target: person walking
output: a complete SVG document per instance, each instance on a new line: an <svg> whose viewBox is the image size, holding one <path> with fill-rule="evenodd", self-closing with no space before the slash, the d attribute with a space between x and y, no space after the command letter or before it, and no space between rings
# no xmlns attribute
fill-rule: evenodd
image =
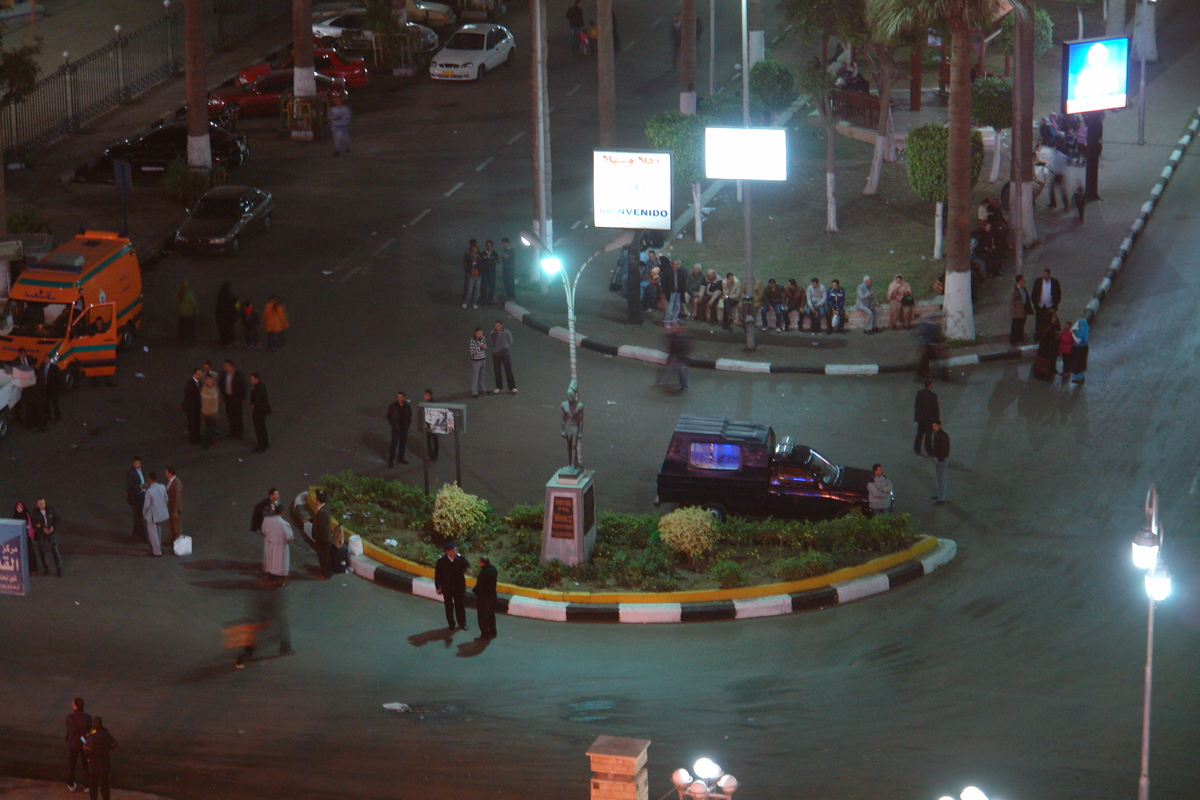
<svg viewBox="0 0 1200 800"><path fill-rule="evenodd" d="M87 755L84 750L84 740L92 728L93 718L84 712L85 702L82 698L77 697L73 699L72 710L65 718L67 748L69 764L67 782L68 789L73 793L82 788L78 786L75 780L77 762L81 765L84 785L88 785L89 772Z"/></svg>
<svg viewBox="0 0 1200 800"><path fill-rule="evenodd" d="M203 383L203 373L200 367L195 367L184 388L183 399L181 407L186 417L189 441L193 444L200 444L202 440L201 435L201 410L200 393Z"/></svg>
<svg viewBox="0 0 1200 800"><path fill-rule="evenodd" d="M44 425L51 420L56 423L60 421L61 415L59 400L62 389L62 380L61 371L57 364L58 356L47 356L41 365L39 379L42 385L42 396L43 408L41 416Z"/></svg>
<svg viewBox="0 0 1200 800"><path fill-rule="evenodd" d="M571 52L579 52L580 48L580 44L585 24L584 13L581 6L581 0L574 0L573 4L568 8L565 15L568 22L570 33L570 42Z"/></svg>
<svg viewBox="0 0 1200 800"><path fill-rule="evenodd" d="M496 275L498 264L498 255L494 248L492 240L487 239L484 248L480 253L478 263L480 274L480 302L489 306L493 304L495 295Z"/></svg>
<svg viewBox="0 0 1200 800"><path fill-rule="evenodd" d="M499 258L506 301L516 300L516 264L515 251L512 247L508 237L503 237L501 241L501 249L499 253Z"/></svg>
<svg viewBox="0 0 1200 800"><path fill-rule="evenodd" d="M130 506L133 518L133 528L132 535L135 539L145 538L146 534L142 513L146 484L140 457L136 456L132 459L131 465L125 474L126 502Z"/></svg>
<svg viewBox="0 0 1200 800"><path fill-rule="evenodd" d="M182 511L183 489L182 483L179 479L173 466L167 466L164 471L167 478L166 486L169 532L169 540L163 543L168 546L173 546L174 542L183 535L182 526Z"/></svg>
<svg viewBox="0 0 1200 800"><path fill-rule="evenodd" d="M267 389L257 372L250 374L251 389L249 399L251 407L251 414L256 436L256 447L253 452L265 452L269 447L269 441L265 418L273 412L268 398Z"/></svg>
<svg viewBox="0 0 1200 800"><path fill-rule="evenodd" d="M1025 339L1024 329L1028 315L1033 311L1029 293L1025 286L1025 280L1024 275L1017 274L1015 284L1010 300L1009 308L1011 321L1010 332L1010 344L1014 346L1024 343Z"/></svg>
<svg viewBox="0 0 1200 800"><path fill-rule="evenodd" d="M227 436L231 438L244 439L244 429L242 408L247 396L246 375L241 371L236 369L233 360L225 360L223 366L223 373L220 378L220 390L222 399L224 403L229 430Z"/></svg>
<svg viewBox="0 0 1200 800"><path fill-rule="evenodd" d="M685 329L672 330L668 335L667 358L662 380L662 384L665 388L670 389L672 376L677 376L677 385L679 393L686 392L689 384L688 369L691 344L691 333Z"/></svg>
<svg viewBox="0 0 1200 800"><path fill-rule="evenodd" d="M393 467L397 458L401 464L408 464L405 456L407 437L412 419L412 407L403 392L397 392L396 399L387 407L386 418L389 424L391 435L388 454L388 468Z"/></svg>
<svg viewBox="0 0 1200 800"><path fill-rule="evenodd" d="M496 626L495 606L497 594L497 583L498 575L496 567L491 564L490 559L486 556L479 556L479 563L480 571L473 589L476 599L477 619L480 635L476 640L489 640L497 637Z"/></svg>
<svg viewBox="0 0 1200 800"><path fill-rule="evenodd" d="M194 343L196 338L195 323L198 312L198 305L196 297L186 278L182 278L176 293L177 313L177 340L180 345Z"/></svg>
<svg viewBox="0 0 1200 800"><path fill-rule="evenodd" d="M892 512L894 501L894 488L892 482L884 475L882 465L874 464L872 470L872 480L867 484L868 494L868 506L871 514L887 514Z"/></svg>
<svg viewBox="0 0 1200 800"><path fill-rule="evenodd" d="M206 449L215 449L216 425L220 402L220 394L213 375L206 375L200 390L200 409L203 426L202 447Z"/></svg>
<svg viewBox="0 0 1200 800"><path fill-rule="evenodd" d="M264 507L261 533L264 537L263 550L263 572L280 587L285 582L290 572L290 542L294 540L294 533L290 524L276 513L274 506Z"/></svg>
<svg viewBox="0 0 1200 800"><path fill-rule="evenodd" d="M262 321L263 329L266 335L268 353L284 346L286 340L285 331L290 325L285 306L276 295L271 295L264 307L262 314Z"/></svg>
<svg viewBox="0 0 1200 800"><path fill-rule="evenodd" d="M499 393L503 390L502 369L511 394L517 394L510 355L513 338L511 332L505 328L502 321L496 320L492 331L489 335L489 344L491 349L495 383L494 393Z"/></svg>
<svg viewBox="0 0 1200 800"><path fill-rule="evenodd" d="M335 93L331 99L331 105L328 112L332 134L335 157L339 156L343 150L348 153L351 149L350 134L350 126L353 114L351 109L344 96Z"/></svg>
<svg viewBox="0 0 1200 800"><path fill-rule="evenodd" d="M322 579L329 579L333 573L333 540L331 516L331 510L327 504L327 493L323 490L317 490L315 494L318 506L312 522L312 534ZM264 508L264 526L268 517Z"/></svg>
<svg viewBox="0 0 1200 800"><path fill-rule="evenodd" d="M474 329L473 336L469 343L469 352L471 360L471 373L470 396L475 399L480 393L486 393L483 376L486 363L486 352L487 344L483 337L481 326Z"/></svg>
<svg viewBox="0 0 1200 800"><path fill-rule="evenodd" d="M877 332L877 311L871 286L871 279L870 275L864 275L862 281L856 291L856 308L864 313L864 333L869 335Z"/></svg>
<svg viewBox="0 0 1200 800"><path fill-rule="evenodd" d="M1071 370L1073 383L1081 385L1085 381L1087 368L1089 347L1090 325L1086 318L1081 317L1071 328L1074 340Z"/></svg>
<svg viewBox="0 0 1200 800"><path fill-rule="evenodd" d="M950 452L950 438L945 430L941 426L940 421L933 421L932 426L933 437L932 435L933 447L932 454L934 463L937 483L937 495L933 497L934 505L943 505L946 501L946 465Z"/></svg>
<svg viewBox="0 0 1200 800"><path fill-rule="evenodd" d="M227 647L242 647L235 663L235 669L242 670L246 668L246 662L253 660L253 655L256 648L265 638L264 634L271 630L279 642L278 656L283 657L295 655L291 645L290 630L286 615L286 592L278 591L259 591L251 593L248 618L226 628L224 634Z"/></svg>
<svg viewBox="0 0 1200 800"><path fill-rule="evenodd" d="M110 800L111 751L117 747L117 740L105 729L102 716L96 716L83 744L83 749L88 761L88 768L90 800L97 800L98 794L105 800Z"/></svg>
<svg viewBox="0 0 1200 800"><path fill-rule="evenodd" d="M252 532L261 533L263 520L267 509L271 508L278 514L279 491L274 487L270 487L267 496L258 502L253 509L250 524L250 529Z"/></svg>
<svg viewBox="0 0 1200 800"><path fill-rule="evenodd" d="M143 512L146 523L151 555L158 557L162 555L161 546L160 523L167 521L170 517L167 494L164 486L158 483L156 473L152 471L148 475L148 485L145 492L144 507Z"/></svg>
<svg viewBox="0 0 1200 800"><path fill-rule="evenodd" d="M1061 286L1059 280L1052 277L1051 269L1047 268L1043 270L1042 276L1034 281L1031 294L1035 313L1035 331L1039 339L1045 330L1052 312L1057 312L1061 301Z"/></svg>
<svg viewBox="0 0 1200 800"><path fill-rule="evenodd" d="M926 453L932 456L932 423L941 418L938 395L932 390L932 380L926 378L923 388L916 393L914 404L914 420L917 425L917 431L913 445L915 454L921 455L922 444Z"/></svg>
<svg viewBox="0 0 1200 800"><path fill-rule="evenodd" d="M471 571L466 558L459 556L455 542L444 543L444 555L436 561L434 581L436 593L443 597L447 626L449 630L459 629L467 631L464 599L466 587L465 574Z"/></svg>
<svg viewBox="0 0 1200 800"><path fill-rule="evenodd" d="M56 538L56 534L59 523L59 518L54 508L48 506L44 497L38 497L32 517L35 538L41 563L43 575L49 576L48 564L45 550L49 548L54 562L57 577L62 578L61 560Z"/></svg>
<svg viewBox="0 0 1200 800"><path fill-rule="evenodd" d="M236 336L235 327L238 317L238 306L237 299L233 292L230 281L225 281L219 289L215 306L215 319L219 334L219 342L221 347L228 347L233 344Z"/></svg>
<svg viewBox="0 0 1200 800"><path fill-rule="evenodd" d="M426 458L431 462L436 462L438 458L440 446L440 442L438 434L431 432L425 418L423 412L419 415L418 428L425 431L424 441ZM427 404L434 402L434 397L431 389L427 388L423 391L422 403Z"/></svg>

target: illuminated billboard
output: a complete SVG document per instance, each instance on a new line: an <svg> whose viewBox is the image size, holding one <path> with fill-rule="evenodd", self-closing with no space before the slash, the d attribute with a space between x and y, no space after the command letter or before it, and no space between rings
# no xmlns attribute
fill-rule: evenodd
<svg viewBox="0 0 1200 800"><path fill-rule="evenodd" d="M1062 79L1063 110L1067 114L1125 108L1127 104L1129 37L1063 42Z"/></svg>
<svg viewBox="0 0 1200 800"><path fill-rule="evenodd" d="M787 179L786 130L777 128L724 128L710 127L705 129L705 162L706 176L711 179L758 180L782 181Z"/></svg>
<svg viewBox="0 0 1200 800"><path fill-rule="evenodd" d="M672 229L672 196L673 180L671 154L664 152L595 150L594 155L594 226L600 228L653 229L668 230Z"/></svg>

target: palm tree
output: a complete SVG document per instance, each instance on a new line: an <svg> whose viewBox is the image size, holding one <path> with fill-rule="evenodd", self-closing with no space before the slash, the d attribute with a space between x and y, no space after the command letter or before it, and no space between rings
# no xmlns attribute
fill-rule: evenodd
<svg viewBox="0 0 1200 800"><path fill-rule="evenodd" d="M696 8L695 0L682 0L679 21L680 46L679 55L680 90L680 112L686 115L696 114L696 47L697 43Z"/></svg>
<svg viewBox="0 0 1200 800"><path fill-rule="evenodd" d="M597 62L598 90L598 136L600 148L613 148L616 139L615 132L616 103L615 96L615 62L612 0L597 0L598 55Z"/></svg>
<svg viewBox="0 0 1200 800"><path fill-rule="evenodd" d="M292 0L293 63L293 92L296 97L311 97L316 95L313 45L311 0ZM391 14L390 6L385 12Z"/></svg>
<svg viewBox="0 0 1200 800"><path fill-rule="evenodd" d="M905 31L942 23L952 35L947 172L948 176L947 197L948 215L946 245L947 257L944 308L945 333L952 339L974 339L975 335L971 296L970 247L969 243L971 192L971 117L970 69L974 61L970 30L993 23L997 15L1000 0L868 0L869 18L878 38L890 40ZM1013 14L1028 15L1027 0L1012 0Z"/></svg>
<svg viewBox="0 0 1200 800"><path fill-rule="evenodd" d="M205 69L204 0L185 0L184 15L186 105L187 143L187 162L190 169L207 173L212 167L211 146L209 136L208 104Z"/></svg>

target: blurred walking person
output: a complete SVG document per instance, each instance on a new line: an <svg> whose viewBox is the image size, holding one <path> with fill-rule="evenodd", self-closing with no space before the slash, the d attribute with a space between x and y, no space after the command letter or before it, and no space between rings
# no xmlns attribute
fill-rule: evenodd
<svg viewBox="0 0 1200 800"><path fill-rule="evenodd" d="M322 579L328 579L332 576L334 560L333 552L334 548L331 517L331 510L327 504L327 493L323 490L317 490L315 494L318 506L312 522L312 535ZM268 517L264 509L264 526Z"/></svg>
<svg viewBox="0 0 1200 800"><path fill-rule="evenodd" d="M265 452L269 447L269 441L265 418L273 412L267 394L267 390L258 373L254 372L250 375L251 389L249 400L252 411L252 419L256 435L257 445L253 452Z"/></svg>
<svg viewBox="0 0 1200 800"><path fill-rule="evenodd" d="M220 346L225 347L232 345L236 337L235 330L235 325L238 319L238 309L237 298L233 293L230 281L225 281L220 287L216 301L215 310L215 319L218 329Z"/></svg>
<svg viewBox="0 0 1200 800"><path fill-rule="evenodd" d="M195 325L198 308L197 299L186 278L182 278L176 294L178 334L177 339L179 344L193 344L196 338Z"/></svg>
<svg viewBox="0 0 1200 800"><path fill-rule="evenodd" d="M353 114L345 98L339 94L335 94L332 98L331 105L328 113L331 127L334 149L334 157L339 156L343 150L348 153L351 149L350 134L350 126Z"/></svg>
<svg viewBox="0 0 1200 800"><path fill-rule="evenodd" d="M290 325L285 306L276 295L270 295L262 313L263 330L266 334L267 348L269 352L283 347L286 341L285 332Z"/></svg>
<svg viewBox="0 0 1200 800"><path fill-rule="evenodd" d="M439 435L430 431L422 409L418 422L418 429L425 431L424 441L425 443L425 452L427 459L431 462L437 462L440 448ZM434 402L432 390L427 388L423 393L422 403L427 404Z"/></svg>

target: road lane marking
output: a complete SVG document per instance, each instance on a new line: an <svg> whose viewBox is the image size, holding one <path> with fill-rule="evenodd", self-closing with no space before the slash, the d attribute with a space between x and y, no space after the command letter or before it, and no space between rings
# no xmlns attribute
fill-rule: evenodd
<svg viewBox="0 0 1200 800"><path fill-rule="evenodd" d="M633 40L626 45L622 48L622 52L628 51L635 46L638 40Z"/></svg>
<svg viewBox="0 0 1200 800"><path fill-rule="evenodd" d="M347 281L361 270L363 269L364 264L359 264L349 271L343 276L339 279L339 283L345 284Z"/></svg>
<svg viewBox="0 0 1200 800"><path fill-rule="evenodd" d="M480 172L488 166L494 159L494 157L489 157L475 167L475 171Z"/></svg>
<svg viewBox="0 0 1200 800"><path fill-rule="evenodd" d="M510 146L516 142L524 135L524 130L516 134L507 141L506 145Z"/></svg>
<svg viewBox="0 0 1200 800"><path fill-rule="evenodd" d="M577 229L582 223L582 220L577 220L570 228L572 231Z"/></svg>
<svg viewBox="0 0 1200 800"><path fill-rule="evenodd" d="M573 88L569 90L565 95L569 97L574 95L578 90L582 88L582 84L576 84Z"/></svg>
<svg viewBox="0 0 1200 800"><path fill-rule="evenodd" d="M649 29L653 29L659 25L664 19L664 17L660 17L649 25Z"/></svg>
<svg viewBox="0 0 1200 800"><path fill-rule="evenodd" d="M431 210L430 208L426 208L412 220L411 220L408 227L414 226L422 219L428 214L429 214Z"/></svg>
<svg viewBox="0 0 1200 800"><path fill-rule="evenodd" d="M395 239L394 237L391 237L372 252L372 256L377 257L392 244L394 243Z"/></svg>
<svg viewBox="0 0 1200 800"><path fill-rule="evenodd" d="M1198 482L1200 482L1200 474L1198 474L1194 478L1189 492L1190 496L1196 494Z"/></svg>
<svg viewBox="0 0 1200 800"><path fill-rule="evenodd" d="M448 198L464 185L464 182L459 181L454 186L444 193L444 197Z"/></svg>

